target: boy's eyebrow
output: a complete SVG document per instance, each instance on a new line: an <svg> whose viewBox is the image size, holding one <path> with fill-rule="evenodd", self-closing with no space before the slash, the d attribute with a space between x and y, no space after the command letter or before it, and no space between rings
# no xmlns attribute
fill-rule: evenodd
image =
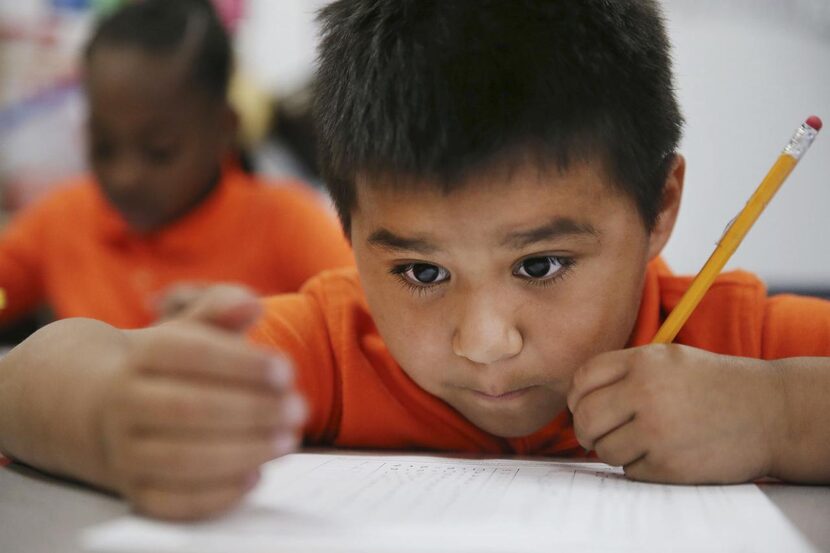
<svg viewBox="0 0 830 553"><path fill-rule="evenodd" d="M423 254L430 254L435 252L439 249L435 245L424 239L420 238L408 238L397 235L385 228L380 228L371 233L366 242L372 246L384 249L396 251L411 251Z"/></svg>
<svg viewBox="0 0 830 553"><path fill-rule="evenodd" d="M599 239L599 233L590 223L580 222L570 218L562 217L558 217L543 225L535 228L508 234L502 242L502 246L509 247L515 249L521 249L532 244L565 236L578 236L583 235Z"/></svg>

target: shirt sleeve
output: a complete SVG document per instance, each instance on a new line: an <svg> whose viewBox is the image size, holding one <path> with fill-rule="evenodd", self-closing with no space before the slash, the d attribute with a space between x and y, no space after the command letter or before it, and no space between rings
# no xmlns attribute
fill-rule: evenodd
<svg viewBox="0 0 830 553"><path fill-rule="evenodd" d="M811 297L790 295L771 296L767 301L762 332L762 359L775 359L804 356L830 356L830 301Z"/></svg>
<svg viewBox="0 0 830 553"><path fill-rule="evenodd" d="M306 442L310 444L324 443L332 438L327 434L336 426L331 419L337 411L335 407L339 398L337 374L334 368L334 353L322 309L312 295L305 293L297 293L275 296L264 300L265 313L249 335L254 343L273 349L290 359L294 367L297 386L306 399L309 409L309 419L304 430Z"/></svg>
<svg viewBox="0 0 830 553"><path fill-rule="evenodd" d="M0 324L6 324L11 322L37 307L44 299L43 258L48 249L45 227L49 217L48 203L41 202L29 208L25 209L14 217L0 235L0 288L3 288L6 298L6 307L0 311Z"/></svg>

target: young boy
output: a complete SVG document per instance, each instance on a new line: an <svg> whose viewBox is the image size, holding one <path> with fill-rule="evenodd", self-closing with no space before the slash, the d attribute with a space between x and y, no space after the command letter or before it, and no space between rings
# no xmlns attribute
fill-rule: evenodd
<svg viewBox="0 0 830 553"><path fill-rule="evenodd" d="M682 122L672 90L668 45L656 3L646 0L420 2L400 0L338 0L323 10L317 107L326 177L357 258L357 269L322 273L296 294L268 299L250 346L239 335L258 314L254 299L229 293L194 302L179 320L147 330L123 331L85 320L64 321L47 327L0 361L0 449L21 460L120 492L142 512L165 518L193 518L223 511L253 486L260 463L295 449L301 427L307 445L538 455L583 455L586 447L636 480L691 483L743 482L767 475L797 482L830 482L830 303L798 297L767 298L761 282L745 272L723 274L672 346L646 345L690 280L673 276L658 257L672 230L683 189L684 160L675 152Z"/></svg>
<svg viewBox="0 0 830 553"><path fill-rule="evenodd" d="M324 269L352 264L350 251L334 219L312 193L295 184L270 185L241 172L229 158L237 119L226 100L232 57L229 38L207 0L150 0L129 5L102 22L90 40L85 57L85 82L89 100L89 156L94 175L63 187L18 216L0 237L0 287L5 289L9 304L0 313L0 322L9 323L47 301L59 318L79 316L96 318L122 328L146 326L157 317L152 301L170 285L184 280L195 284L220 281L239 282L262 294L296 291L307 278Z"/></svg>

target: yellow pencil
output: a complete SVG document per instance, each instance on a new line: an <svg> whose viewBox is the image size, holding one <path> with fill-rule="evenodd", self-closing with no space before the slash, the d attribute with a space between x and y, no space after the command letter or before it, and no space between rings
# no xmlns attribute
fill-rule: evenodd
<svg viewBox="0 0 830 553"><path fill-rule="evenodd" d="M666 344L672 342L689 317L766 206L791 172L811 144L822 126L821 120L815 116L811 116L799 127L784 150L742 210L729 227L719 242L716 248L695 278L687 291L659 329L652 342Z"/></svg>

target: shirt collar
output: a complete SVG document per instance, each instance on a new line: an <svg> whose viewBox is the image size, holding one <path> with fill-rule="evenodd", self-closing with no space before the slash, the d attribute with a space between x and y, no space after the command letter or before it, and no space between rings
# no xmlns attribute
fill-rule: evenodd
<svg viewBox="0 0 830 553"><path fill-rule="evenodd" d="M147 233L138 233L131 228L117 210L107 201L99 187L95 187L95 199L99 233L102 239L111 244L119 246L138 245L156 248L171 253L187 251L193 248L194 237L199 237L198 243L213 244L218 234L227 232L223 225L216 223L227 209L240 187L250 183L250 177L235 166L225 166L222 171L219 181L213 191L196 206L183 216L160 229Z"/></svg>

